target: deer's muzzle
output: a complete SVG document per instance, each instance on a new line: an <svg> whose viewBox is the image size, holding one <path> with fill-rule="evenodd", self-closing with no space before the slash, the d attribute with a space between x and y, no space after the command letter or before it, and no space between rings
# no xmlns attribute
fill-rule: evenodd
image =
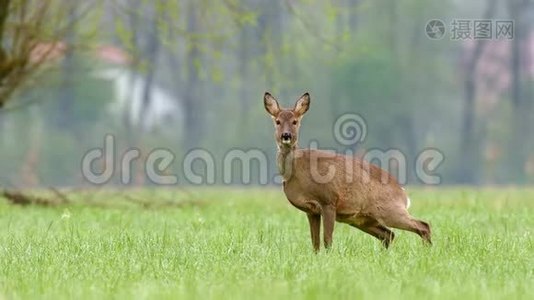
<svg viewBox="0 0 534 300"><path fill-rule="evenodd" d="M281 142L284 144L290 144L291 142L292 137L291 133L287 132L283 133L282 132L281 138Z"/></svg>

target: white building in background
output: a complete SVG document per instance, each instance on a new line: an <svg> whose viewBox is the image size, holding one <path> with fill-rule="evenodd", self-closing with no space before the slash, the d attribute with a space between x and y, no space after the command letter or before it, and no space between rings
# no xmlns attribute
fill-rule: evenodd
<svg viewBox="0 0 534 300"><path fill-rule="evenodd" d="M154 82L151 87L150 96L151 100L146 111L142 112L143 104L143 100L146 77L143 73L132 71L128 66L131 61L130 56L120 49L112 46L99 47L96 54L98 59L103 62L108 66L93 72L95 77L111 81L113 89L113 98L108 108L109 113L123 119L127 113L128 118L133 124L138 126L146 131L150 131L159 129L164 130L170 129L174 132L179 128L183 119L184 113L179 101L171 93Z"/></svg>

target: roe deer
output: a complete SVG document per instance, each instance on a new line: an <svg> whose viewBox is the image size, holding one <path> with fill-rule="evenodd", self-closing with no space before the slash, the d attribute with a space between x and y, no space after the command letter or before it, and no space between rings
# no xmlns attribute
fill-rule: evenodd
<svg viewBox="0 0 534 300"><path fill-rule="evenodd" d="M278 147L277 160L278 169L283 178L284 193L291 204L307 214L311 233L311 238L314 251L318 251L320 247L320 236L321 216L323 223L324 246L328 249L332 243L332 237L335 221L351 225L377 238L387 249L394 238L394 234L388 227L406 230L416 233L427 243L431 245L431 230L427 223L413 218L408 214L409 199L394 177L377 166L357 158L317 150L299 149L297 144L300 122L310 105L310 97L308 93L303 94L292 109L280 108L277 100L269 93L264 94L264 107L273 118L275 129L275 139ZM317 180L317 174L332 173L331 178L327 180Z"/></svg>

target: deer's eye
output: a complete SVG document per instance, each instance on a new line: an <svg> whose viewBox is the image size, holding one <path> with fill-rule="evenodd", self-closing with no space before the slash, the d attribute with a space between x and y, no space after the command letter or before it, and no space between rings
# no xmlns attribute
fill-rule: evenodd
<svg viewBox="0 0 534 300"><path fill-rule="evenodd" d="M279 125L280 125L280 121L278 120L276 120L276 124Z"/></svg>
<svg viewBox="0 0 534 300"><path fill-rule="evenodd" d="M293 125L297 125L298 121L297 123L297 120L294 120L293 123Z"/></svg>

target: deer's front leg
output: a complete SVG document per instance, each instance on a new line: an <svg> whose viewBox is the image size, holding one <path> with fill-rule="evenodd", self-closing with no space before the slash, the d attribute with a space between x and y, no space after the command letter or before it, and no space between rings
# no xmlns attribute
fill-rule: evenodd
<svg viewBox="0 0 534 300"><path fill-rule="evenodd" d="M325 248L329 248L331 246L334 227L335 222L336 218L336 210L334 206L332 205L326 205L322 207L323 226L324 234L324 242Z"/></svg>
<svg viewBox="0 0 534 300"><path fill-rule="evenodd" d="M321 215L319 214L308 213L307 215L309 223L311 236L312 244L313 248L315 252L318 252L320 248L320 231Z"/></svg>

